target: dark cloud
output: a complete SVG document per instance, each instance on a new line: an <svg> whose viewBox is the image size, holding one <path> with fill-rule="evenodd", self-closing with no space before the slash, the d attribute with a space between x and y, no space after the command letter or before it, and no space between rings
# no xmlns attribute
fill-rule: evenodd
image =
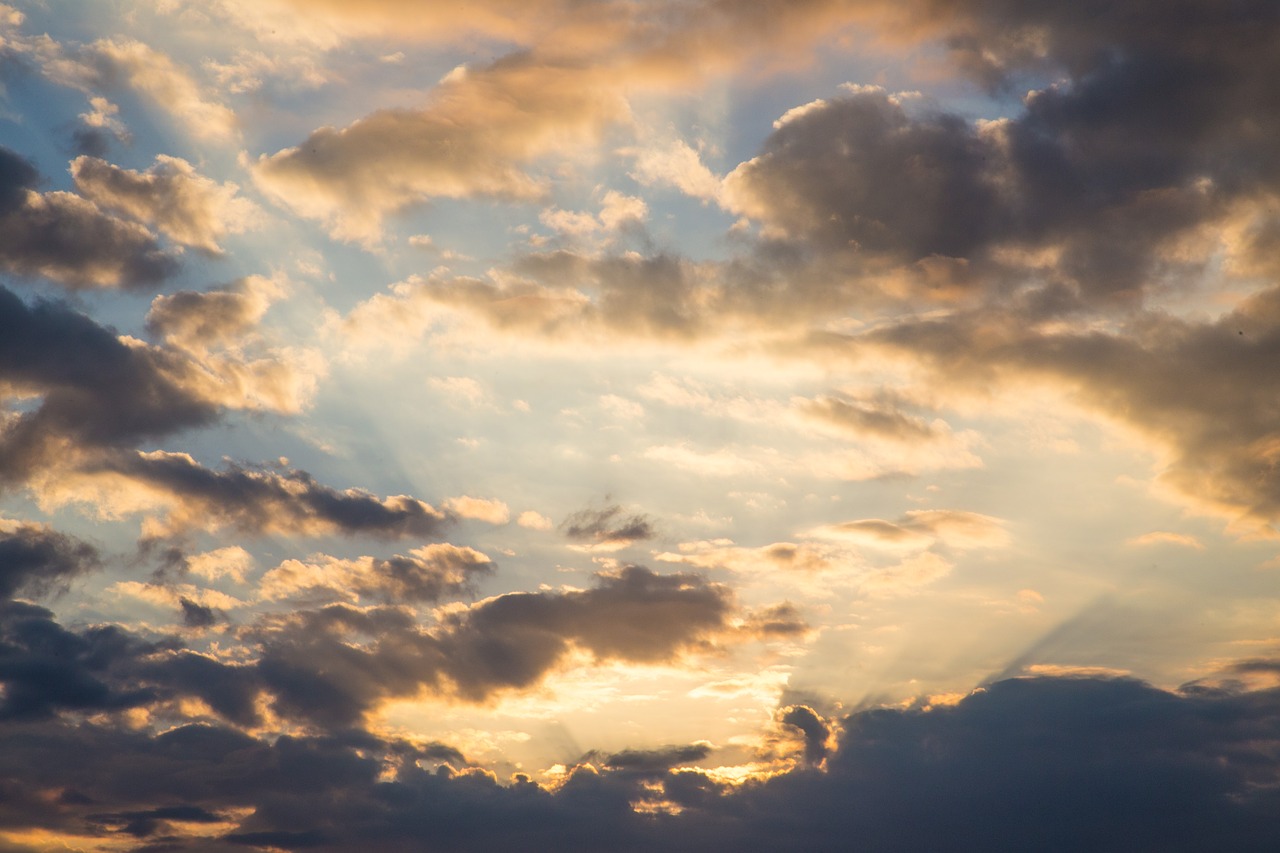
<svg viewBox="0 0 1280 853"><path fill-rule="evenodd" d="M0 432L0 479L12 481L29 475L36 468L81 449L118 446L167 434L182 428L212 423L217 413L216 406L181 386L182 365L162 350L127 345L115 333L62 303L41 301L29 306L12 292L0 287L0 378L20 390L41 395L39 405L6 422Z"/></svg>
<svg viewBox="0 0 1280 853"><path fill-rule="evenodd" d="M81 127L75 129L72 133L71 139L73 151L78 155L82 155L101 158L109 153L114 135L99 128L91 127Z"/></svg>
<svg viewBox="0 0 1280 853"><path fill-rule="evenodd" d="M1003 228L997 189L987 162L992 153L966 121L940 113L912 119L895 100L878 91L859 92L811 107L785 121L767 141L761 154L741 167L728 180L745 212L824 248L865 253L874 258L910 263L930 256L969 257Z"/></svg>
<svg viewBox="0 0 1280 853"><path fill-rule="evenodd" d="M48 609L10 600L0 604L0 682L4 688L0 703L0 720L40 719L65 709L86 712L121 710L146 705L157 698L154 692L129 676L129 671L140 658L163 647L142 640L115 626L93 627L78 633L61 627Z"/></svg>
<svg viewBox="0 0 1280 853"><path fill-rule="evenodd" d="M635 542L654 538L656 531L650 519L642 514L626 515L621 506L616 504L599 509L583 509L572 514L561 523L560 528L569 538L599 545L610 545L625 546Z"/></svg>
<svg viewBox="0 0 1280 853"><path fill-rule="evenodd" d="M151 836L164 829L168 829L166 821L201 824L220 823L225 818L196 806L178 805L161 807L140 811L90 815L86 819L105 828L141 838Z"/></svg>
<svg viewBox="0 0 1280 853"><path fill-rule="evenodd" d="M605 756L600 762L602 766L613 771L619 771L640 776L663 776L674 767L695 763L707 758L713 752L709 744L692 744L684 746L674 746L655 749L637 750L625 750Z"/></svg>
<svg viewBox="0 0 1280 853"><path fill-rule="evenodd" d="M1280 481L1274 464L1280 429L1271 401L1280 390L1276 356L1280 351L1280 289L1268 288L1243 300L1234 310L1209 323L1154 312L1141 313L1113 332L1060 330L1049 334L1016 310L961 314L929 321L904 321L864 337L863 344L885 345L931 365L943 381L985 391L1000 381L1051 380L1080 403L1139 430L1172 454L1160 478L1190 501L1214 512L1244 521L1248 527L1272 524L1280 515Z"/></svg>
<svg viewBox="0 0 1280 853"><path fill-rule="evenodd" d="M63 588L71 579L100 567L100 557L96 548L82 541L39 525L18 523L6 528L0 526L0 598L7 599L19 595L40 597Z"/></svg>
<svg viewBox="0 0 1280 853"><path fill-rule="evenodd" d="M690 573L658 575L643 567L631 566L616 574L600 575L591 590L560 592L512 593L485 600L465 610L449 613L436 631L423 631L412 614L398 608L359 609L339 604L299 614L261 630L262 654L257 666L263 684L274 693L278 712L334 726L352 725L379 700L429 690L468 701L482 701L502 691L532 687L555 669L576 648L602 659L654 664L674 660L684 652L711 648L718 637L732 638L727 620L737 611L729 590Z"/></svg>
<svg viewBox="0 0 1280 853"><path fill-rule="evenodd" d="M781 723L798 729L803 735L805 744L804 755L807 762L816 765L826 758L829 750L827 742L831 733L827 722L811 708L800 704L783 709L779 717Z"/></svg>
<svg viewBox="0 0 1280 853"><path fill-rule="evenodd" d="M285 532L299 534L358 534L392 537L414 536L435 537L444 529L449 516L412 497L394 496L383 499L357 489L338 490L319 483L307 472L295 469L277 469L230 462L220 471L206 468L184 453L155 452L116 454L101 461L93 471L122 474L137 482L167 492L178 504L170 512L169 524L175 528L231 526L252 533Z"/></svg>
<svg viewBox="0 0 1280 853"><path fill-rule="evenodd" d="M825 755L824 771L809 765L734 789L684 765L710 757L704 745L613 752L594 769L580 766L554 793L520 777L505 786L483 771L426 770L420 763L449 753L354 732L324 737L283 736L270 743L217 725L185 725L160 734L58 720L0 726L0 824L8 829L77 830L108 838L166 839L181 849L216 850L218 844L330 851L505 848L598 850L603 838L617 850L847 850L851 839L870 852L909 849L990 850L993 845L1020 849L1125 851L1270 850L1278 827L1275 752L1280 736L1280 691L1234 692L1201 688L1173 694L1132 680L1044 679L998 681L951 707L864 710L844 718L838 747ZM781 716L804 731L813 758L827 725L808 708L792 707ZM632 805L656 800L681 806L680 814L636 814ZM234 827L217 839L199 842L191 833L225 821Z"/></svg>
<svg viewBox="0 0 1280 853"><path fill-rule="evenodd" d="M1178 245L1202 229L1214 229L1280 190L1280 157L1269 141L1279 129L1280 102L1269 82L1280 70L1274 46L1280 38L1280 14L1266 0L1242 0L1227 11L1205 2L1096 4L1084 15L1049 4L974 0L952 4L924 3L921 30L946 35L958 63L992 86L1038 87L1009 119L979 124L873 89L863 88L797 109L783 119L758 156L737 168L727 181L729 204L813 253L845 256L864 289L911 290L918 296L991 295L1034 286L1067 289L1073 296L1056 309L1123 305L1203 271L1204 253L1180 254ZM1033 81L1058 78L1052 86Z"/></svg>
<svg viewBox="0 0 1280 853"><path fill-rule="evenodd" d="M11 272L26 277L44 277L73 288L123 287L127 289L149 289L178 272L177 260L163 251L154 236L144 228L109 216L88 200L66 192L37 193L35 189L39 176L35 168L14 151L0 147L0 263Z"/></svg>
<svg viewBox="0 0 1280 853"><path fill-rule="evenodd" d="M179 601L184 625L188 627L199 628L211 627L219 621L219 614L211 607L194 602L183 596Z"/></svg>

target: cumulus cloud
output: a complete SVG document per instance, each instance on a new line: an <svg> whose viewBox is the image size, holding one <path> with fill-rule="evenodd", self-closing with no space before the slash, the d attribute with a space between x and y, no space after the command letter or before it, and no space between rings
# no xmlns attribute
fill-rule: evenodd
<svg viewBox="0 0 1280 853"><path fill-rule="evenodd" d="M0 518L0 597L7 598L23 595L38 597L63 588L74 578L100 567L100 553L91 545L43 525Z"/></svg>
<svg viewBox="0 0 1280 853"><path fill-rule="evenodd" d="M27 303L0 287L0 371L9 411L0 424L0 478L12 483L34 476L56 490L69 485L61 475L87 464L102 452L124 450L143 440L159 438L185 428L211 424L227 409L296 411L302 406L322 368L317 359L297 351L298 358L282 361L268 348L262 357L252 358L253 348L240 346L269 301L270 281L251 279L225 292L171 294L153 303L152 326L166 340L162 346L118 335L60 302Z"/></svg>
<svg viewBox="0 0 1280 853"><path fill-rule="evenodd" d="M126 342L85 316L60 303L44 302L29 306L12 293L0 287L0 372L9 388L40 396L40 405L25 412L10 414L0 426L0 476L10 481L28 475L60 454L74 454L82 448L117 446L191 426L211 423L217 415L217 405L183 389L172 359L162 351Z"/></svg>
<svg viewBox="0 0 1280 853"><path fill-rule="evenodd" d="M551 530L554 526L554 522L549 518L533 510L528 510L521 513L517 519L517 524L522 527L535 530Z"/></svg>
<svg viewBox="0 0 1280 853"><path fill-rule="evenodd" d="M238 195L235 183L219 184L198 174L190 163L180 158L158 155L152 167L144 172L125 169L95 157L81 156L71 161L71 173L79 191L84 197L107 209L114 210L158 229L176 242L216 254L222 252L218 241L228 234L241 233L261 214L253 203Z"/></svg>
<svg viewBox="0 0 1280 853"><path fill-rule="evenodd" d="M446 499L444 506L459 517L480 520L497 525L506 524L510 518L510 512L508 506L502 501L494 499L477 498L463 495L459 497Z"/></svg>
<svg viewBox="0 0 1280 853"><path fill-rule="evenodd" d="M100 39L88 45L57 41L46 34L32 37L16 31L2 43L5 54L22 65L30 65L54 83L85 92L92 99L101 98L101 92L127 87L170 116L182 129L201 141L226 142L238 138L239 128L235 113L205 90L187 69L166 53L138 40L120 37ZM95 112L110 115L113 111L102 108L95 103ZM15 28L24 22L20 20L6 22ZM121 127L112 127L121 136Z"/></svg>
<svg viewBox="0 0 1280 853"><path fill-rule="evenodd" d="M34 190L40 176L33 166L14 152L0 146L0 263L11 272L26 277L44 277L72 288L106 288L145 289L153 287L178 271L177 262L162 250L154 236L142 226L112 217L91 201L66 192L39 193Z"/></svg>
<svg viewBox="0 0 1280 853"><path fill-rule="evenodd" d="M594 588L562 592L510 593L446 612L437 631L422 631L411 614L399 608L356 609L342 604L304 613L262 627L263 652L256 669L275 696L278 713L311 719L330 725L349 725L383 699L427 691L478 703L504 691L532 688L579 650L598 661L620 660L644 664L671 662L687 652L710 651L718 637L730 642L737 638L728 622L737 610L730 590L692 574L659 575L639 566L629 566L614 574L598 575ZM347 637L372 637L374 641L357 647Z"/></svg>
<svg viewBox="0 0 1280 853"><path fill-rule="evenodd" d="M1276 691L1232 692L1195 689L1169 693L1134 680L1076 677L1000 681L951 705L920 709L867 709L838 720L840 735L830 737L831 722L803 705L782 709L779 721L803 734L802 765L752 784L733 787L701 767L716 755L706 744L592 753L553 792L522 776L505 786L485 772L423 769L454 749L366 735L286 735L268 742L217 724L188 724L157 733L105 726L75 728L64 720L7 721L0 733L0 776L11 781L3 817L12 827L88 831L99 837L140 841L162 835L195 849L256 845L352 849L376 836L387 849L409 849L428 837L464 851L520 844L594 851L604 836L619 850L791 849L840 850L855 836L871 851L907 845L923 849L987 850L993 833L1022 847L1054 850L1107 849L1118 836L1130 850L1197 849L1227 843L1235 850L1268 850L1276 830L1270 752L1275 736ZM672 806L655 814L638 814L635 807L656 800ZM201 844L208 826L221 841ZM55 803L37 793L60 791ZM67 746L77 744L72 767Z"/></svg>
<svg viewBox="0 0 1280 853"><path fill-rule="evenodd" d="M494 564L487 556L471 548L439 543L413 549L408 556L398 555L385 559L366 556L353 559L344 559L318 554L305 560L288 559L262 576L258 585L259 594L267 599L323 599L358 602L363 598L389 603L417 604L434 602L474 590L477 579L494 572Z"/></svg>
<svg viewBox="0 0 1280 853"><path fill-rule="evenodd" d="M327 222L337 237L376 243L384 215L433 198L466 198L481 196L528 201L545 198L546 183L525 170L537 157L596 141L606 127L627 118L627 106L614 91L580 68L545 64L528 57L512 56L486 68L461 70L440 82L428 106L420 110L387 110L374 113L342 129L321 128L299 145L258 159L254 174L262 189L299 214Z"/></svg>

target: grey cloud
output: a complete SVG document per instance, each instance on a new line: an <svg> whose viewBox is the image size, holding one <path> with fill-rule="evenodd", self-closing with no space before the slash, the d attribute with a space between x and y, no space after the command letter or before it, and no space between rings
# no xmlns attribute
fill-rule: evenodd
<svg viewBox="0 0 1280 853"><path fill-rule="evenodd" d="M730 591L693 574L659 575L635 565L613 575L600 575L594 588L582 591L505 594L448 615L437 631L422 631L409 613L397 608L356 609L340 604L309 612L262 631L263 652L257 668L264 684L274 693L279 712L337 726L352 724L376 702L387 697L411 695L424 688L468 701L481 701L501 691L531 687L552 671L576 647L599 659L654 663L669 661L690 650L709 649L720 634L728 638L727 620L736 610ZM370 638L365 646L351 644L350 637Z"/></svg>
<svg viewBox="0 0 1280 853"><path fill-rule="evenodd" d="M620 505L611 505L598 510L589 508L577 511L563 521L560 526L568 538L600 544L611 544L628 545L636 541L651 539L657 534L649 517L640 514L626 515Z"/></svg>
<svg viewBox="0 0 1280 853"><path fill-rule="evenodd" d="M91 202L66 192L37 193L35 189L39 176L33 167L13 151L0 146L0 262L9 272L26 277L44 277L73 288L119 287L136 290L152 288L177 272L178 264L145 228L109 216Z"/></svg>
<svg viewBox="0 0 1280 853"><path fill-rule="evenodd" d="M19 595L38 597L63 588L71 579L100 567L100 557L97 549L87 543L45 527L32 524L16 524L0 533L0 598L7 599Z"/></svg>
<svg viewBox="0 0 1280 853"><path fill-rule="evenodd" d="M230 526L251 533L282 531L298 534L323 534L332 532L393 537L439 535L449 519L447 515L412 497L394 496L383 499L357 489L338 490L318 482L307 472L296 469L279 470L230 462L221 470L206 468L184 453L119 453L101 460L91 471L122 474L139 483L163 490L179 503L170 513L169 523L178 531L195 526Z"/></svg>
<svg viewBox="0 0 1280 853"><path fill-rule="evenodd" d="M0 287L0 377L20 388L44 395L39 406L15 417L0 432L0 480L20 479L48 460L64 440L87 448L116 446L212 422L218 409L182 388L173 376L180 373L161 351L127 346L115 334L86 317L57 302L39 302L29 307L13 293Z"/></svg>
<svg viewBox="0 0 1280 853"><path fill-rule="evenodd" d="M673 746L655 749L637 750L633 749L625 750L603 757L600 764L613 771L619 771L638 776L663 776L674 767L695 763L707 758L713 751L709 744L692 744L683 746ZM588 756L586 760L591 760L594 756Z"/></svg>
<svg viewBox="0 0 1280 853"><path fill-rule="evenodd" d="M244 283L240 282L225 289L205 291L182 291L155 297L146 318L146 324L149 331L163 338L189 346L204 346L226 342L253 330L266 307L266 299Z"/></svg>
<svg viewBox="0 0 1280 853"><path fill-rule="evenodd" d="M876 401L860 401L837 396L826 396L802 403L801 409L805 414L838 427L855 435L868 435L906 442L926 441L941 437L940 430L918 417L906 413L889 404Z"/></svg>
<svg viewBox="0 0 1280 853"><path fill-rule="evenodd" d="M828 249L866 253L872 257L910 263L930 256L969 257L1001 230L999 197L987 159L994 153L960 117L937 114L913 119L883 92L859 92L824 103L786 121L767 141L761 154L738 168L728 180L732 193L745 212Z"/></svg>
<svg viewBox="0 0 1280 853"><path fill-rule="evenodd" d="M702 332L707 322L705 301L716 292L705 287L698 265L676 255L662 252L646 255L626 254L589 257L565 251L525 255L515 265L515 271L536 281L555 281L560 288L571 287L596 294L596 299L589 306L581 306L576 314L565 310L570 306L551 303L546 308L560 310L552 314L559 322L570 320L594 322L634 335L680 338L691 337ZM476 306L494 312L503 293L490 291L488 300L475 300L482 292L469 294ZM501 315L490 313L496 319Z"/></svg>
<svg viewBox="0 0 1280 853"><path fill-rule="evenodd" d="M219 844L330 851L443 849L476 851L508 848L598 850L602 839L617 850L846 850L852 837L869 852L909 849L990 850L993 843L1017 849L1127 851L1270 850L1277 830L1274 760L1280 692L1194 689L1174 694L1131 680L1043 679L1000 680L950 708L861 710L842 720L843 732L821 771L809 765L737 788L717 783L694 768L671 769L706 755L702 745L612 753L597 771L578 767L555 793L522 778L503 786L486 773L424 770L432 751L354 731L323 737L283 736L271 743L214 725L185 725L160 734L54 720L0 725L0 775L7 795L0 803L0 823L8 828L76 829L115 839L168 837L192 850L222 850ZM182 825L207 826L213 817L230 817L237 827L217 840L198 841ZM658 797L683 807L679 814L637 815L631 805ZM817 740L824 730L818 717L793 708L783 713Z"/></svg>
<svg viewBox="0 0 1280 853"><path fill-rule="evenodd" d="M113 626L95 627L79 633L62 628L46 609L16 601L0 602L0 682L5 687L0 702L0 720L42 719L64 709L88 712L118 710L145 705L156 699L155 692L128 676L127 671L139 658L161 648Z"/></svg>
<svg viewBox="0 0 1280 853"><path fill-rule="evenodd" d="M1088 407L1137 428L1173 453L1160 478L1194 503L1253 524L1273 524L1280 516L1280 481L1272 464L1280 429L1270 402L1280 390L1275 357L1280 350L1280 289L1272 288L1256 293L1214 322L1198 322L1153 312L1140 314L1116 332L1042 332L1017 311L958 315L931 321L905 321L866 336L863 342L907 352L933 366L943 380L987 388L994 382L1031 376L1055 381Z"/></svg>
<svg viewBox="0 0 1280 853"><path fill-rule="evenodd" d="M196 628L203 628L210 627L219 621L219 613L214 608L194 602L182 596L179 600L183 621L187 627Z"/></svg>
<svg viewBox="0 0 1280 853"><path fill-rule="evenodd" d="M829 752L827 742L831 732L828 723L810 707L797 705L783 709L779 722L794 727L800 731L804 737L805 747L805 759L811 764L817 765L824 760Z"/></svg>
<svg viewBox="0 0 1280 853"><path fill-rule="evenodd" d="M368 591L389 601L408 602L436 602L445 596L472 589L476 579L494 571L494 564L484 555L469 549L445 546L428 552L410 556L396 555L388 559L374 561L376 580L369 587Z"/></svg>
<svg viewBox="0 0 1280 853"><path fill-rule="evenodd" d="M813 250L848 255L865 280L896 265L920 296L965 292L1004 294L1031 284L1068 287L1080 305L1096 308L1129 302L1202 269L1198 261L1179 258L1173 248L1197 228L1218 226L1241 204L1251 205L1279 190L1280 158L1267 140L1274 136L1280 105L1268 81L1279 71L1272 46L1280 32L1280 18L1271 4L1246 0L1226 15L1211 3L1180 2L1175 9L1150 3L1097 4L1086 14L1040 2L1021 4L977 0L945 5L927 3L922 31L948 33L955 57L979 76L1025 87L1035 74L1067 78L1034 93L1012 118L984 126L924 108L906 109L884 92L862 90L818 103L787 118L757 156L729 176L730 203ZM923 273L945 257L963 262L935 281ZM1057 263L1030 262L1031 255L1047 249L1057 254Z"/></svg>
<svg viewBox="0 0 1280 853"><path fill-rule="evenodd" d="M575 644L599 658L655 663L673 659L682 651L707 645L722 628L735 607L729 590L690 573L659 575L641 566L628 566L616 575L598 575L596 587L585 591L562 593L514 593L483 602L455 621L445 638L451 673L463 695L476 698L498 687L521 687L535 682Z"/></svg>

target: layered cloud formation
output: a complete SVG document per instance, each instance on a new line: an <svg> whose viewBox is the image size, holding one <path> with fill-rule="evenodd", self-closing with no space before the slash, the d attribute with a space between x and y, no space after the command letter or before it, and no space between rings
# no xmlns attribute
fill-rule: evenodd
<svg viewBox="0 0 1280 853"><path fill-rule="evenodd" d="M1280 8L1265 0L1089 3L808 0L784 4L540 0L532 3L132 2L96 10L59 1L0 5L0 841L3 850L989 850L1266 850L1277 835L1276 527L1280 519L1280 264L1280 97L1275 94Z"/></svg>

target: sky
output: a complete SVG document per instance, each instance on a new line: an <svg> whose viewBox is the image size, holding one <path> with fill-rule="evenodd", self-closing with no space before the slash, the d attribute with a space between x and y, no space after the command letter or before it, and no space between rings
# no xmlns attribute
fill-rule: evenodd
<svg viewBox="0 0 1280 853"><path fill-rule="evenodd" d="M1271 851L1280 832L1280 8L1271 0L789 0L472 0L462 3L397 0L13 0L0 6L0 851L932 850Z"/></svg>

